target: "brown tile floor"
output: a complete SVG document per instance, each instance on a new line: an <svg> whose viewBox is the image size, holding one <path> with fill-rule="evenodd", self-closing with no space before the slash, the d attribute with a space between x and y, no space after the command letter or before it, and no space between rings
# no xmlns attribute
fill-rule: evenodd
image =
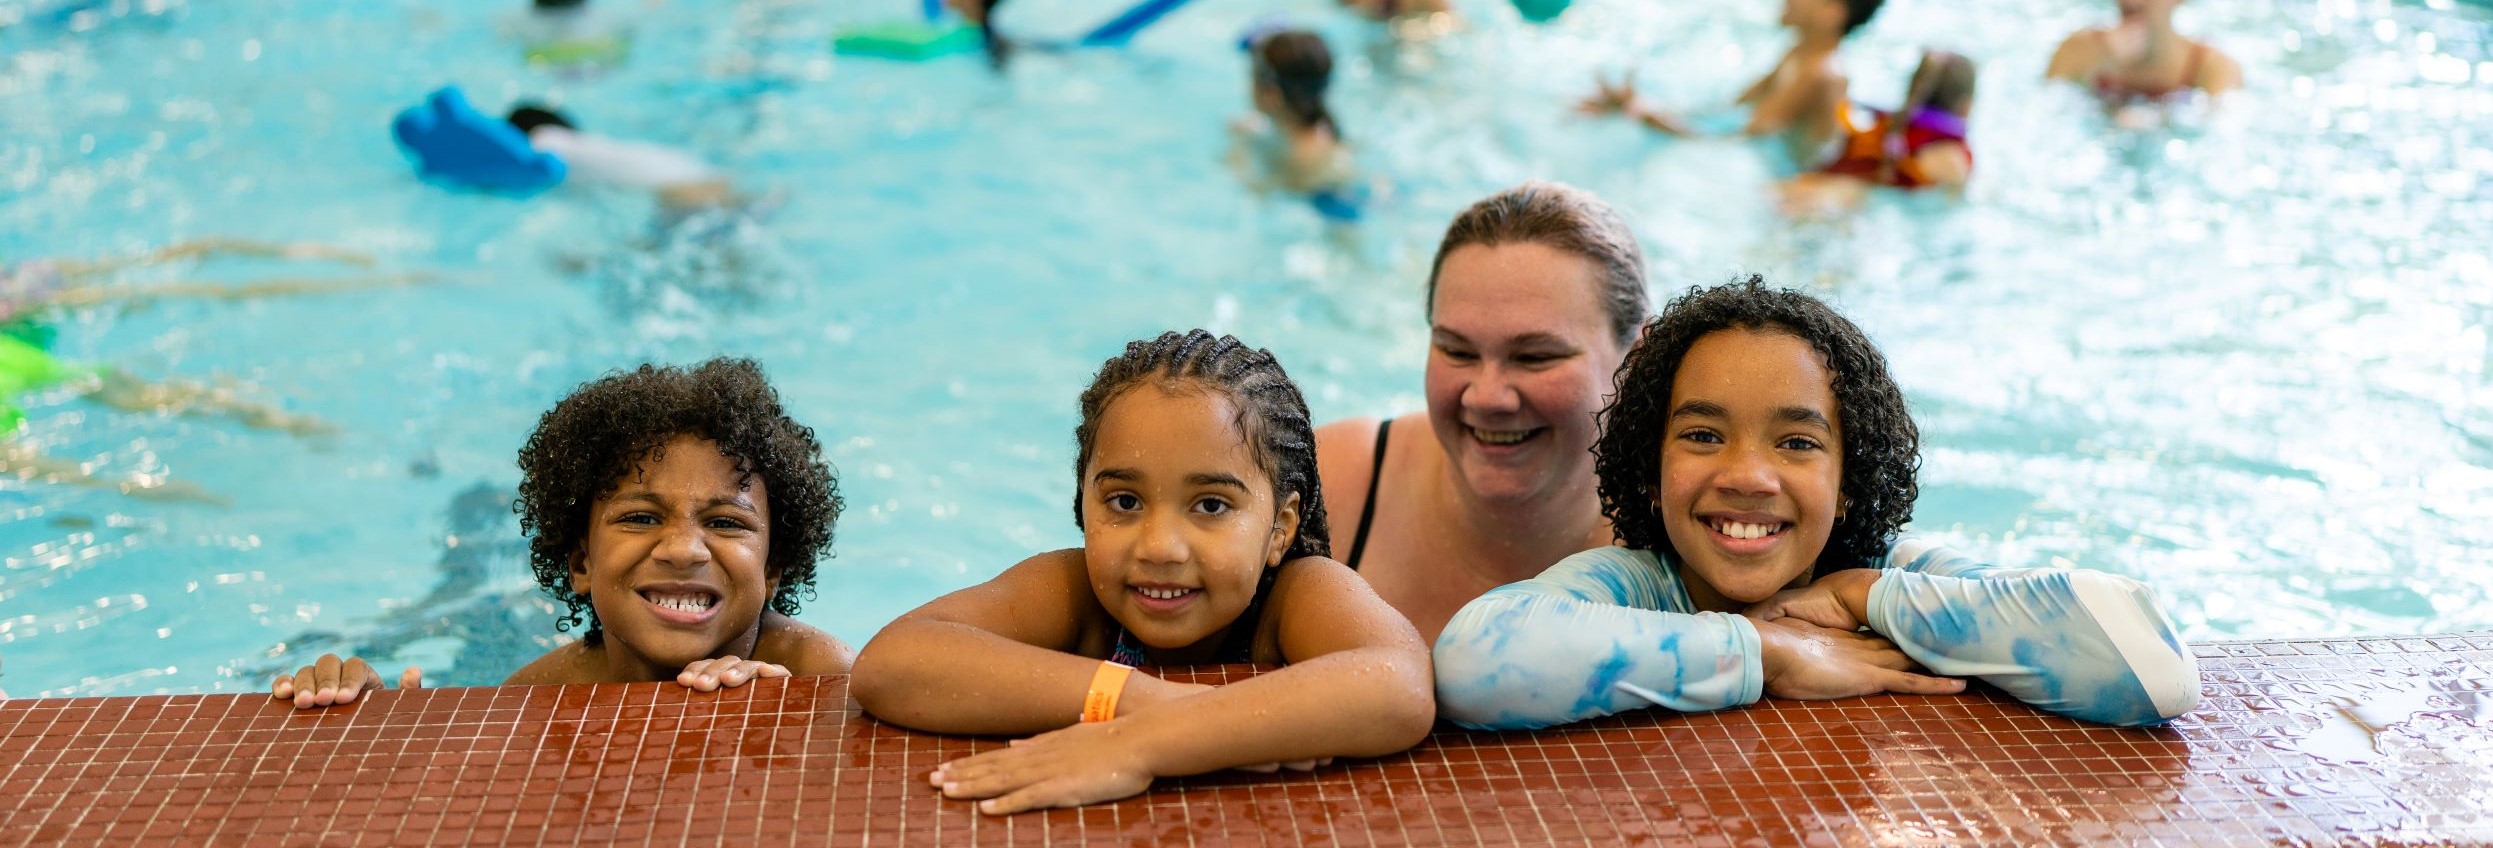
<svg viewBox="0 0 2493 848"><path fill-rule="evenodd" d="M714 695L663 685L448 689L387 693L352 707L300 714L257 695L0 701L0 844L570 844L575 842L917 844L1246 844L1250 845L2156 843L2344 842L2422 844L2493 842L2493 633L2419 638L2217 644L2198 648L2207 693L2199 710L2161 730L2109 729L2043 715L1996 694L1770 703L1709 715L1644 712L1538 734L1439 733L1408 754L1289 776L1224 775L1163 783L1145 796L1091 808L990 820L935 794L922 779L936 763L1001 743L917 735L866 719L846 697L844 677L765 683ZM1197 672L1208 683L1249 671L1234 667Z"/></svg>

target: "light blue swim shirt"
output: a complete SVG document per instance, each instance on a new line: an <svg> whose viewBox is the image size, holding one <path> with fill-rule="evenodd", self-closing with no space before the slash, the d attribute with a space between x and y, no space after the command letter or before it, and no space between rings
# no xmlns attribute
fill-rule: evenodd
<svg viewBox="0 0 2493 848"><path fill-rule="evenodd" d="M1571 555L1535 578L1498 588L1470 602L1452 618L1433 647L1440 714L1464 727L1493 730L1547 727L1652 706L1690 713L1739 706L1761 699L1764 680L1760 637L1752 620L1735 614L1696 611L1674 564L1666 565L1653 551L1608 547ZM2200 696L2196 662L2147 587L2129 578L2081 569L1990 567L1923 540L1907 537L1891 545L1868 599L1868 626L1936 675L1979 678L2040 709L2111 725L2157 725L2192 709ZM1659 701L1622 689L1621 683L1644 689Z"/></svg>

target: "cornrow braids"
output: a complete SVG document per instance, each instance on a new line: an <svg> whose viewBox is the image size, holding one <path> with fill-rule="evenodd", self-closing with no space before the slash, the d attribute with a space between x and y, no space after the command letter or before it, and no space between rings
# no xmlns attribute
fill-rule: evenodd
<svg viewBox="0 0 2493 848"><path fill-rule="evenodd" d="M594 502L613 493L639 463L655 460L670 438L683 433L714 442L722 455L732 458L744 484L758 476L767 491L770 532L767 569L779 582L767 609L791 616L813 595L817 562L831 545L834 524L843 506L834 473L822 459L813 431L790 418L756 361L720 357L692 367L643 365L631 372L615 371L580 386L545 413L517 457L523 477L513 507L529 540L532 571L542 589L568 609L557 622L558 631L585 626L582 642L596 646L603 640L591 598L570 589L570 563L586 544Z"/></svg>
<svg viewBox="0 0 2493 848"><path fill-rule="evenodd" d="M1765 287L1763 276L1754 275L1712 288L1692 288L1669 303L1625 357L1615 377L1613 401L1601 411L1602 432L1593 449L1599 497L1622 545L1675 555L1655 501L1660 489L1660 462L1675 379L1686 354L1699 339L1714 332L1735 329L1784 333L1805 341L1824 358L1832 378L1842 450L1841 496L1848 507L1813 568L1817 576L1848 568L1873 566L1884 556L1901 527L1909 521L1918 492L1918 429L1880 351L1861 329L1824 302L1802 291Z"/></svg>
<svg viewBox="0 0 2493 848"><path fill-rule="evenodd" d="M1197 386L1223 394L1237 410L1236 423L1261 471L1273 482L1276 504L1298 494L1301 515L1284 559L1330 555L1328 524L1317 469L1313 426L1302 394L1275 357L1265 350L1249 347L1233 337L1197 330L1169 332L1151 340L1130 342L1121 354L1106 361L1080 399L1081 420L1076 430L1077 452L1075 471L1078 482L1092 458L1100 421L1111 401L1136 386L1155 382L1165 387ZM1078 528L1084 522L1083 499L1078 484L1074 500L1074 517Z"/></svg>

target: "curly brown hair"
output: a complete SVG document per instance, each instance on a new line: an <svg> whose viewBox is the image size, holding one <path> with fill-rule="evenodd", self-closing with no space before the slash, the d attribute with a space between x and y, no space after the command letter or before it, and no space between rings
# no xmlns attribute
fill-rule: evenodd
<svg viewBox="0 0 2493 848"><path fill-rule="evenodd" d="M770 528L768 572L780 582L767 608L789 616L798 613L801 599L812 598L816 564L830 545L834 523L843 505L833 471L823 460L812 430L790 419L756 361L721 357L691 367L643 365L630 372L617 371L580 386L545 413L517 457L523 476L514 508L529 539L532 571L543 589L568 608L556 629L587 625L582 640L593 647L603 640L590 598L570 589L570 564L587 540L593 503L613 493L634 466L658 458L668 440L682 434L716 442L722 455L735 460L741 486L758 474L767 491Z"/></svg>
<svg viewBox="0 0 2493 848"><path fill-rule="evenodd" d="M1698 338L1727 329L1764 330L1789 334L1811 344L1831 370L1841 435L1842 473L1840 491L1848 507L1813 569L1819 577L1837 570L1874 565L1886 552L1899 529L1909 521L1918 492L1918 429L1880 351L1859 327L1817 298L1801 291L1766 287L1762 276L1755 275L1711 288L1692 287L1649 323L1616 374L1613 400L1601 413L1602 432L1593 449L1600 499L1622 545L1675 556L1655 502L1668 410L1679 366Z"/></svg>

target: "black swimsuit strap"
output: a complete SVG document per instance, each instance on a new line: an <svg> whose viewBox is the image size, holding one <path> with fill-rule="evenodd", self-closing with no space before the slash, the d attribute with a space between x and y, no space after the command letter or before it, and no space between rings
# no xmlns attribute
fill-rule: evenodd
<svg viewBox="0 0 2493 848"><path fill-rule="evenodd" d="M1392 419L1388 418L1379 423L1372 464L1370 484L1366 491L1361 517L1355 530L1352 543L1345 564L1356 571L1358 566L1376 509L1377 494L1381 484L1382 469L1385 462Z"/></svg>

